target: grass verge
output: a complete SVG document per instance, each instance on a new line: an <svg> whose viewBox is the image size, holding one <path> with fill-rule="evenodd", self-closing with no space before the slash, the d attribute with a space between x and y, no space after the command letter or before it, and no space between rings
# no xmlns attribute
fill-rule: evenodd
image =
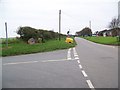
<svg viewBox="0 0 120 90"><path fill-rule="evenodd" d="M23 42L16 43L12 43L8 44L8 48L6 48L5 44L2 44L2 50L1 48L2 52L1 54L0 52L0 56L11 56L15 55L28 54L33 53L44 52L56 50L65 49L70 48L75 46L77 44L75 42L71 44L66 43L65 40L66 39L61 39L61 41L57 40L51 40L47 41L44 43L39 43L32 45L27 44Z"/></svg>
<svg viewBox="0 0 120 90"><path fill-rule="evenodd" d="M102 36L97 37L93 36L94 37L81 37L83 38L96 43L108 45L118 45L116 46L120 45L120 42L119 42L117 37L100 37Z"/></svg>

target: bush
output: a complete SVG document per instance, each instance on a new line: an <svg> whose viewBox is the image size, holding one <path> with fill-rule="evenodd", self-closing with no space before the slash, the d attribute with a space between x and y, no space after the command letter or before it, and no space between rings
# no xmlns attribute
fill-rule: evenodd
<svg viewBox="0 0 120 90"><path fill-rule="evenodd" d="M20 27L17 33L18 34L21 36L19 37L25 41L27 41L31 38L34 38L36 41L38 38L38 34L36 29L29 27Z"/></svg>
<svg viewBox="0 0 120 90"><path fill-rule="evenodd" d="M57 39L59 35L59 34L53 31L49 31L41 29L37 29L29 27L19 27L19 30L18 28L17 34L19 34L21 39L27 42L30 38L34 38L36 42L41 42L37 39L41 38L41 41L44 42L45 42L45 40L53 39ZM61 36L65 36L63 35L61 34Z"/></svg>

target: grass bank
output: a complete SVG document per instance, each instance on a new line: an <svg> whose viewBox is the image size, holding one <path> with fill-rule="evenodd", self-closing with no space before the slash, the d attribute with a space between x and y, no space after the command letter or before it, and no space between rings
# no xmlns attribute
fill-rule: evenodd
<svg viewBox="0 0 120 90"><path fill-rule="evenodd" d="M119 42L117 37L100 37L102 36L97 37L93 36L94 37L81 37L83 38L96 43L108 45L120 45L120 42Z"/></svg>
<svg viewBox="0 0 120 90"><path fill-rule="evenodd" d="M64 38L62 38L61 41L57 40L51 40L47 41L44 43L39 43L32 45L27 44L21 41L20 43L20 41L17 43L10 43L9 42L8 47L7 49L5 44L2 44L2 48L0 48L2 51L2 53L0 53L0 56L10 56L15 55L28 54L33 53L44 52L56 50L65 49L72 47L73 47L77 44L75 42L72 44L70 44L66 43Z"/></svg>

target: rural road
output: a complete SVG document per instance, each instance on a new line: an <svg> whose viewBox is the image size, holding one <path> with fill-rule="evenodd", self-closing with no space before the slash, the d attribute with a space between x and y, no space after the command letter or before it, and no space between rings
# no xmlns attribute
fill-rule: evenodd
<svg viewBox="0 0 120 90"><path fill-rule="evenodd" d="M80 38L75 38L77 45L75 48L71 48L69 49L56 51L50 52L41 53L24 55L15 56L5 57L2 58L2 62L3 68L2 66L3 71L2 76L3 74L2 83L2 87L5 88L118 88L118 47L112 46L102 45L94 43L91 42Z"/></svg>

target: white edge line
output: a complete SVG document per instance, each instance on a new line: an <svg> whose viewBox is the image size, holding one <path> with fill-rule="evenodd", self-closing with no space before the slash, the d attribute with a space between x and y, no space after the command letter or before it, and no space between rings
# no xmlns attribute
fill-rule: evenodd
<svg viewBox="0 0 120 90"><path fill-rule="evenodd" d="M94 88L94 87L91 81L90 80L86 80L87 83L90 88Z"/></svg>
<svg viewBox="0 0 120 90"><path fill-rule="evenodd" d="M83 73L84 77L88 77L84 70L82 70L82 75Z"/></svg>

